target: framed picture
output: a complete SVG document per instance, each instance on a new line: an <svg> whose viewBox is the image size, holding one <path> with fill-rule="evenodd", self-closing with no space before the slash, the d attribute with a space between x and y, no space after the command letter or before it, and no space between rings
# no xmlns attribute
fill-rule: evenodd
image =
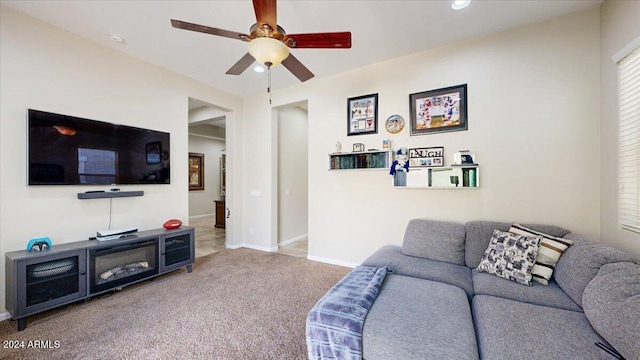
<svg viewBox="0 0 640 360"><path fill-rule="evenodd" d="M356 135L373 134L377 133L378 105L378 94L373 94L351 98L348 99L347 136Z"/></svg>
<svg viewBox="0 0 640 360"><path fill-rule="evenodd" d="M365 151L365 145L362 143L356 143L354 144L353 145L353 152L361 152Z"/></svg>
<svg viewBox="0 0 640 360"><path fill-rule="evenodd" d="M189 190L204 190L204 154L198 153L189 153Z"/></svg>
<svg viewBox="0 0 640 360"><path fill-rule="evenodd" d="M392 134L400 133L399 132L404 128L405 124L405 120L399 115L392 115L386 120L385 125L386 131Z"/></svg>
<svg viewBox="0 0 640 360"><path fill-rule="evenodd" d="M421 135L441 132L460 131L468 129L467 110L467 84L463 84L455 86L412 94L410 94L410 109L411 135Z"/></svg>
<svg viewBox="0 0 640 360"><path fill-rule="evenodd" d="M149 143L146 144L146 163L149 164L156 164L161 163L162 159L161 158L162 148L161 143L162 142L158 141L157 142L153 142Z"/></svg>
<svg viewBox="0 0 640 360"><path fill-rule="evenodd" d="M409 148L409 167L439 167L444 166L444 147L426 147L424 148Z"/></svg>

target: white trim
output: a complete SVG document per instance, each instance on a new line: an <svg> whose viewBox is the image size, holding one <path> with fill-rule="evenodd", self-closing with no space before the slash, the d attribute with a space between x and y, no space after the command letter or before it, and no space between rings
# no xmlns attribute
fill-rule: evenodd
<svg viewBox="0 0 640 360"><path fill-rule="evenodd" d="M307 237L308 239L308 234L306 233L295 237L278 243L278 246L283 246L288 245L294 242L306 239Z"/></svg>
<svg viewBox="0 0 640 360"><path fill-rule="evenodd" d="M359 264L347 262L344 261L325 258L308 255L307 258L308 260L325 263L335 265L347 267L352 268L354 268L359 265Z"/></svg>
<svg viewBox="0 0 640 360"><path fill-rule="evenodd" d="M2 312L4 313L0 313L0 321L5 321L3 320L11 319L11 316L9 312Z"/></svg>
<svg viewBox="0 0 640 360"><path fill-rule="evenodd" d="M231 249L235 249L242 248L242 247L261 251L268 252L277 252L279 248L275 247L271 247L273 248L258 246L254 245L245 243L240 243L242 244L234 245L226 245L226 248Z"/></svg>
<svg viewBox="0 0 640 360"><path fill-rule="evenodd" d="M640 47L640 36L639 36L633 40L618 52L612 56L612 60L614 64L616 64L636 49Z"/></svg>
<svg viewBox="0 0 640 360"><path fill-rule="evenodd" d="M210 213L212 214L197 215L193 216L189 216L189 219L193 219L206 217L213 216L216 214L214 213Z"/></svg>

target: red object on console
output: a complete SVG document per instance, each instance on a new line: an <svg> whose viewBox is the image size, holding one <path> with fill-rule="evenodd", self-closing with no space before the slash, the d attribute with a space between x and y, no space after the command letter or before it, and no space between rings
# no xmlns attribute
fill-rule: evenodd
<svg viewBox="0 0 640 360"><path fill-rule="evenodd" d="M182 221L181 221L177 219L170 219L163 224L163 227L168 230L175 229L179 228L182 224Z"/></svg>

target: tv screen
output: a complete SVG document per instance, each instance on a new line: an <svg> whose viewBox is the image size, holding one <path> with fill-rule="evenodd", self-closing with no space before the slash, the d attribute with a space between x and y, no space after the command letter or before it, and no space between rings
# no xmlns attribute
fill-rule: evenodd
<svg viewBox="0 0 640 360"><path fill-rule="evenodd" d="M51 113L28 109L28 185L87 185L170 184L170 166L169 162L170 140L170 133Z"/></svg>

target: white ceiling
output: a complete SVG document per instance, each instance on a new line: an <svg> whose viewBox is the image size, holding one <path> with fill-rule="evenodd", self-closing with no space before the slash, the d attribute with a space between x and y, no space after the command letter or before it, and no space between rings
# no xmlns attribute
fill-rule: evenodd
<svg viewBox="0 0 640 360"><path fill-rule="evenodd" d="M352 49L293 49L292 53L319 78L452 43L599 6L603 0L473 0L468 8L458 11L451 10L451 0L409 1L319 1L280 0L278 4L278 23L289 34L319 32L352 31ZM252 2L248 0L222 1L79 1L10 1L0 0L1 4L90 39L127 54L242 97L266 91L267 73L258 74L249 69L239 76L225 75L226 71L247 52L246 42L171 28L170 18L247 34L255 19ZM276 89L294 84L299 81L283 67L279 66L272 69L272 88ZM125 44L116 44L109 39L110 32L120 34L125 40Z"/></svg>

